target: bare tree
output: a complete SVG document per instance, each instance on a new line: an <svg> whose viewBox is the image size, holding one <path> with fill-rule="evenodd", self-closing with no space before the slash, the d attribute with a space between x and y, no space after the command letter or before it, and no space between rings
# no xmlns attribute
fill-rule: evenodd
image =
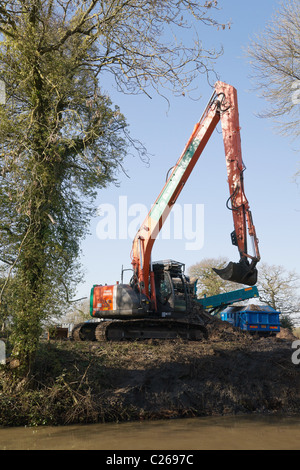
<svg viewBox="0 0 300 470"><path fill-rule="evenodd" d="M64 323L78 323L86 321L91 319L90 314L89 303L89 299L83 299L72 303L69 309L66 313L60 320Z"/></svg>
<svg viewBox="0 0 300 470"><path fill-rule="evenodd" d="M296 139L300 134L300 5L299 0L286 0L282 2L280 7L270 22L262 33L257 35L252 41L248 49L248 53L253 70L253 78L257 89L261 95L270 105L260 116L273 118L277 128L282 134L291 136Z"/></svg>
<svg viewBox="0 0 300 470"><path fill-rule="evenodd" d="M200 298L207 296L217 295L237 289L241 288L241 285L230 281L226 281L222 279L214 272L212 268L223 269L228 263L228 259L224 257L220 257L218 258L206 258L202 260L202 261L191 266L188 271L189 274L193 280L197 281L197 297Z"/></svg>
<svg viewBox="0 0 300 470"><path fill-rule="evenodd" d="M259 298L261 302L270 306L276 310L280 311L282 315L289 317L294 320L300 319L300 298L299 294L300 276L294 271L288 271L283 266L277 265L269 265L263 262L260 267L260 273L257 285L259 292Z"/></svg>

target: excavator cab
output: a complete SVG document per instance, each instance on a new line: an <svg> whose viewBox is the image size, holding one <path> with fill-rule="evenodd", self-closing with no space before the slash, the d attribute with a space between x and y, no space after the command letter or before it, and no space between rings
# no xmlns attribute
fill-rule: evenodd
<svg viewBox="0 0 300 470"><path fill-rule="evenodd" d="M241 258L238 263L234 262L229 262L227 266L222 269L213 268L213 271L218 275L224 280L226 280L234 282L251 286L255 285L257 281L257 269L249 263L247 259Z"/></svg>
<svg viewBox="0 0 300 470"><path fill-rule="evenodd" d="M188 279L184 274L184 264L171 260L164 260L162 261L154 262L153 267L155 282L155 286L157 306L157 313L172 317L181 316L189 310L191 298L191 287Z"/></svg>

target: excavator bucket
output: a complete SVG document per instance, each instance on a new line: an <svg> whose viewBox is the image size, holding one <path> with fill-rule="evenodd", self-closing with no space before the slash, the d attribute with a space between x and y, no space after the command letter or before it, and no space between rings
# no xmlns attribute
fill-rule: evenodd
<svg viewBox="0 0 300 470"><path fill-rule="evenodd" d="M243 260L237 263L233 262L229 262L229 264L225 268L221 269L213 268L213 269L222 279L247 285L252 286L256 284L257 280L257 271L256 267L252 268Z"/></svg>

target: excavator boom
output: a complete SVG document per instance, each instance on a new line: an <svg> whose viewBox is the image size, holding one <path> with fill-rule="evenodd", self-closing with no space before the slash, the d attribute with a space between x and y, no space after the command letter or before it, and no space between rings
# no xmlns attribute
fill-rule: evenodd
<svg viewBox="0 0 300 470"><path fill-rule="evenodd" d="M152 271L151 266L151 255L153 244L187 180L210 137L220 119L220 114L216 110L217 103L214 102L215 95L215 91L201 119L194 128L193 132L180 157L173 169L166 183L136 235L133 242L132 253L132 265L137 277L137 281L142 292L149 295L149 285L148 281L149 275ZM150 284L151 282L151 274L150 275Z"/></svg>
<svg viewBox="0 0 300 470"><path fill-rule="evenodd" d="M239 263L231 263L223 270L215 270L222 278L245 284L252 285L256 284L257 272L255 266L260 258L258 248L258 244L250 210L244 191L243 173L245 168L242 159L237 94L233 87L222 82L217 82L212 96L200 120L195 126L191 136L162 190L137 233L133 242L132 251L132 264L138 289L148 297L149 293L149 280L152 301L155 305L155 295L154 276L151 263L151 252L155 240L174 204L219 121L221 120L224 144L232 213L234 222L234 231L232 235L232 242L238 246L240 257ZM255 251L254 256L249 255L247 249L247 223L249 234L252 238Z"/></svg>

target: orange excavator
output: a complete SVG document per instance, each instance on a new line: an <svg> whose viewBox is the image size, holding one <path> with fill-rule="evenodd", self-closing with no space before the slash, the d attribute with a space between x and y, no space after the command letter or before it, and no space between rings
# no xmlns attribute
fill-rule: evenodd
<svg viewBox="0 0 300 470"><path fill-rule="evenodd" d="M173 338L180 337L199 341L206 333L204 323L199 314L199 305L195 299L193 286L184 272L184 264L171 260L152 262L151 257L153 245L165 221L219 121L221 122L229 187L229 196L227 204L233 215L234 230L231 234L232 243L237 246L240 258L238 262L230 262L225 269L213 269L221 278L249 286L254 286L258 278L256 265L260 258L256 233L251 213L244 189L244 172L245 168L242 158L237 93L235 87L219 81L215 85L214 91L200 120L195 126L191 136L158 197L138 231L133 241L131 258L133 275L129 284L118 283L114 285L94 285L91 291L90 305L92 317L104 320L96 323L88 322L75 326L73 333L74 339L117 340L143 338ZM248 254L247 230L252 241L253 255Z"/></svg>

